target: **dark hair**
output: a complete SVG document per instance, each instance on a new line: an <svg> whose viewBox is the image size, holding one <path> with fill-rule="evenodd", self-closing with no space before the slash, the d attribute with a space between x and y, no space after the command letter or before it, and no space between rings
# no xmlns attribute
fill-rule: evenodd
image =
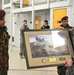
<svg viewBox="0 0 74 75"><path fill-rule="evenodd" d="M48 20L43 21L46 22L48 25Z"/></svg>
<svg viewBox="0 0 74 75"><path fill-rule="evenodd" d="M22 21L25 22L27 22L27 20Z"/></svg>

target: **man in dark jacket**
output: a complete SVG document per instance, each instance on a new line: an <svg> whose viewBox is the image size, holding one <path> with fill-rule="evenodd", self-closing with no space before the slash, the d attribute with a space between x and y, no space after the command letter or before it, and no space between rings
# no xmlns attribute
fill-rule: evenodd
<svg viewBox="0 0 74 75"><path fill-rule="evenodd" d="M46 20L45 19L44 24L41 28L42 29L50 29L50 26L48 24L48 20Z"/></svg>
<svg viewBox="0 0 74 75"><path fill-rule="evenodd" d="M7 27L3 24L5 24L5 14L6 14L4 10L0 9L0 75L7 75L7 73L9 66L9 65L8 61L9 63L8 59L9 61L8 49L9 39L10 37L7 31Z"/></svg>
<svg viewBox="0 0 74 75"><path fill-rule="evenodd" d="M73 62L73 61L74 60L70 59L66 61L65 64L66 65L59 66L57 67L58 71L58 75L66 75L66 73L67 67L68 67L72 66ZM71 29L73 27L69 26L68 21L68 16L64 16L61 20L62 25L61 23L60 27L57 28L61 29Z"/></svg>

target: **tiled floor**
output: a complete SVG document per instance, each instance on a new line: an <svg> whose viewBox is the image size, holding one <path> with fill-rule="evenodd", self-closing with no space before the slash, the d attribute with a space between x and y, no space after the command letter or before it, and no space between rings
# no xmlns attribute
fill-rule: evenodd
<svg viewBox="0 0 74 75"><path fill-rule="evenodd" d="M56 73L57 70L56 67L52 67L44 68L37 69L27 70L26 66L26 62L25 59L20 59L19 53L19 49L17 48L13 48L16 50L10 51L9 52L10 59L9 62L9 68L8 75L22 75L20 74L25 75L57 75L57 71Z"/></svg>

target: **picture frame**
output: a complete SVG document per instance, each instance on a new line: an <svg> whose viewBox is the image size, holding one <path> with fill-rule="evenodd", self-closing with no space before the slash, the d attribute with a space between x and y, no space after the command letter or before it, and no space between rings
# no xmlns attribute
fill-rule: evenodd
<svg viewBox="0 0 74 75"><path fill-rule="evenodd" d="M71 39L69 35L69 31L67 30L61 29L63 30L59 29L52 29L50 30L23 30L22 32L24 44L25 55L26 57L27 69L39 68L48 67L63 65L65 62L67 60L71 58L72 58L73 54L73 48Z"/></svg>

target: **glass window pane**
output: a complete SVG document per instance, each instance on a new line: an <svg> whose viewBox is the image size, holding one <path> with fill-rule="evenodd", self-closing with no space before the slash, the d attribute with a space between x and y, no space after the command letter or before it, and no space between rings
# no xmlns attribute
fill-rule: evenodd
<svg viewBox="0 0 74 75"><path fill-rule="evenodd" d="M4 0L4 4L6 4L10 3L10 0Z"/></svg>

